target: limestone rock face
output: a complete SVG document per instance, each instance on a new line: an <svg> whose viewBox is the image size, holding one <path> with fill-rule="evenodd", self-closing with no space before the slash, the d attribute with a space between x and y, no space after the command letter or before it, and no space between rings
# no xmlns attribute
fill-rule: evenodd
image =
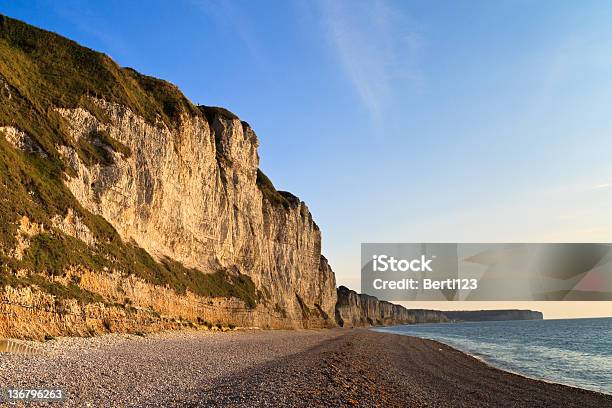
<svg viewBox="0 0 612 408"><path fill-rule="evenodd" d="M341 285L337 290L338 298L336 308L336 320L341 327L356 327L423 323L438 323L472 321L517 320L539 320L544 317L541 312L529 310L491 310L469 311L445 311L422 309L408 309L402 306L379 300L375 297L364 294L359 294Z"/></svg>
<svg viewBox="0 0 612 408"><path fill-rule="evenodd" d="M24 132L14 127L10 126L0 126L0 135L4 135L5 139L14 147L23 151L30 153L35 153L43 157L47 157L47 156L43 149Z"/></svg>
<svg viewBox="0 0 612 408"><path fill-rule="evenodd" d="M435 310L415 309L407 309L402 306L379 300L375 297L364 294L358 294L354 291L342 286L338 287L338 300L336 308L336 319L339 325L345 327L355 327L422 323L445 322L449 321L444 312Z"/></svg>
<svg viewBox="0 0 612 408"><path fill-rule="evenodd" d="M219 109L205 108L205 115L197 116L183 114L172 129L161 121L152 124L121 105L94 98L94 102L108 120L102 121L84 108L56 109L68 123L70 135L76 144L80 139L103 133L127 147L130 153L118 152L106 145L111 163L85 164L72 146L57 146L74 174L65 181L71 192L86 209L105 218L119 233L124 241L134 242L158 259L170 258L204 273L213 273L220 270L233 271L248 275L262 293L262 301L258 308L266 308L284 316L281 326L304 327L333 326L336 295L334 274L321 253L321 234L305 204L288 193L273 192L281 198L277 201L263 194L257 182L259 161L257 150L258 140L251 127L228 112Z"/></svg>

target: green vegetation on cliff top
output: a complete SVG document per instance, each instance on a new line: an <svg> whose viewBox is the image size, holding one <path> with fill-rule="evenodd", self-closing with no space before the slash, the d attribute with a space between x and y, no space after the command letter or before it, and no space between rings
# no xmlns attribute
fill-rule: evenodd
<svg viewBox="0 0 612 408"><path fill-rule="evenodd" d="M21 96L27 100L37 112L44 113L54 106L69 107L81 106L86 96L93 96L124 105L152 122L156 121L159 115L170 127L181 112L188 112L196 116L199 111L180 91L176 86L165 81L140 74L132 69L120 67L108 56L79 45L75 42L53 33L35 28L25 23L0 15L0 71L6 80L18 89Z"/></svg>
<svg viewBox="0 0 612 408"><path fill-rule="evenodd" d="M89 49L56 34L36 28L19 21L0 15L0 126L11 126L25 132L35 145L40 146L45 155L21 151L14 148L0 134L0 285L9 284L17 285L34 284L60 297L72 297L87 301L98 300L95 294L62 285L42 282L37 274L16 278L15 272L21 269L52 275L62 275L68 266L79 265L98 271L115 269L134 274L155 285L167 285L182 294L188 289L203 296L232 296L242 299L250 308L260 299L252 281L245 275L220 271L214 274L204 274L172 260L156 261L144 250L130 243L123 242L114 229L107 221L83 208L63 183L64 174L72 171L62 161L56 149L57 145L73 146L85 164L112 165L107 147L129 157L130 150L106 134L98 133L74 143L68 135L67 125L54 107L83 107L105 122L104 113L92 102L91 97L122 104L152 123L162 122L172 128L181 114L204 115L175 86L167 82L140 74L130 68L121 68L107 56ZM94 248L51 227L53 215L65 216L69 208L73 209L94 234L97 244ZM21 260L11 255L17 243L18 220L25 215L34 223L43 224L47 229L44 233L34 236Z"/></svg>

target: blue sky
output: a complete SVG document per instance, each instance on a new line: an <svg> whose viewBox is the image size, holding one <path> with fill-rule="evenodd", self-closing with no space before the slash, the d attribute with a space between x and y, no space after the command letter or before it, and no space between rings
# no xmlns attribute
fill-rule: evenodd
<svg viewBox="0 0 612 408"><path fill-rule="evenodd" d="M604 2L538 1L472 2L392 1L150 1L145 4L137 1L0 1L0 12L68 37L111 56L118 64L176 83L194 103L227 107L252 125L260 138L261 166L279 189L289 190L307 202L323 232L323 248L337 274L338 282L359 289L359 242L471 241L476 242L548 242L609 241L612 234L612 24L612 4Z"/></svg>

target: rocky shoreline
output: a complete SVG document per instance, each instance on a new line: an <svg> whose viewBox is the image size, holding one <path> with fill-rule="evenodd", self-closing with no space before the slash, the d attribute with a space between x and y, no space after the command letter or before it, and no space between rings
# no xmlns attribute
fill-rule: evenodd
<svg viewBox="0 0 612 408"><path fill-rule="evenodd" d="M35 354L0 353L0 383L13 387L51 387L64 389L68 395L63 406L124 406L128 407L179 406L222 406L245 407L261 406L462 407L593 407L612 406L612 396L570 387L530 379L496 369L468 355L437 342L392 334L377 333L363 329L333 329L327 330L261 331L255 330L220 333L193 331L168 332L142 336L115 334L89 338L60 338L44 343L20 342L38 350Z"/></svg>

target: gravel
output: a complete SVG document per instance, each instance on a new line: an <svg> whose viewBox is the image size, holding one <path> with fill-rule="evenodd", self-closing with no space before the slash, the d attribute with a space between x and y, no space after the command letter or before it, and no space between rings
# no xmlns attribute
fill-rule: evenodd
<svg viewBox="0 0 612 408"><path fill-rule="evenodd" d="M43 387L64 388L69 395L65 406L122 407L352 407L585 407L612 407L612 396L531 379L499 370L443 344L432 341L359 329L332 330L252 331L222 333L188 332L163 333L141 337L130 335L110 335L94 338L61 338L41 345L43 353L35 355L0 354L0 384L30 388Z"/></svg>
<svg viewBox="0 0 612 408"><path fill-rule="evenodd" d="M68 394L64 403L32 404L26 406L109 407L127 407L180 406L186 400L208 388L218 379L306 349L341 334L336 330L298 330L294 331L237 331L221 333L188 331L157 333L143 337L135 335L113 334L89 338L59 338L44 343L22 342L42 351L34 355L0 353L0 388L43 388L62 389Z"/></svg>
<svg viewBox="0 0 612 408"><path fill-rule="evenodd" d="M190 407L226 406L235 407L439 407L466 407L559 408L612 407L612 396L575 388L530 379L494 368L473 357L438 342L399 335L378 333L366 330L348 330L341 336L326 340L307 350L265 363L244 372L235 373L219 380L211 387L202 391L184 405Z"/></svg>

